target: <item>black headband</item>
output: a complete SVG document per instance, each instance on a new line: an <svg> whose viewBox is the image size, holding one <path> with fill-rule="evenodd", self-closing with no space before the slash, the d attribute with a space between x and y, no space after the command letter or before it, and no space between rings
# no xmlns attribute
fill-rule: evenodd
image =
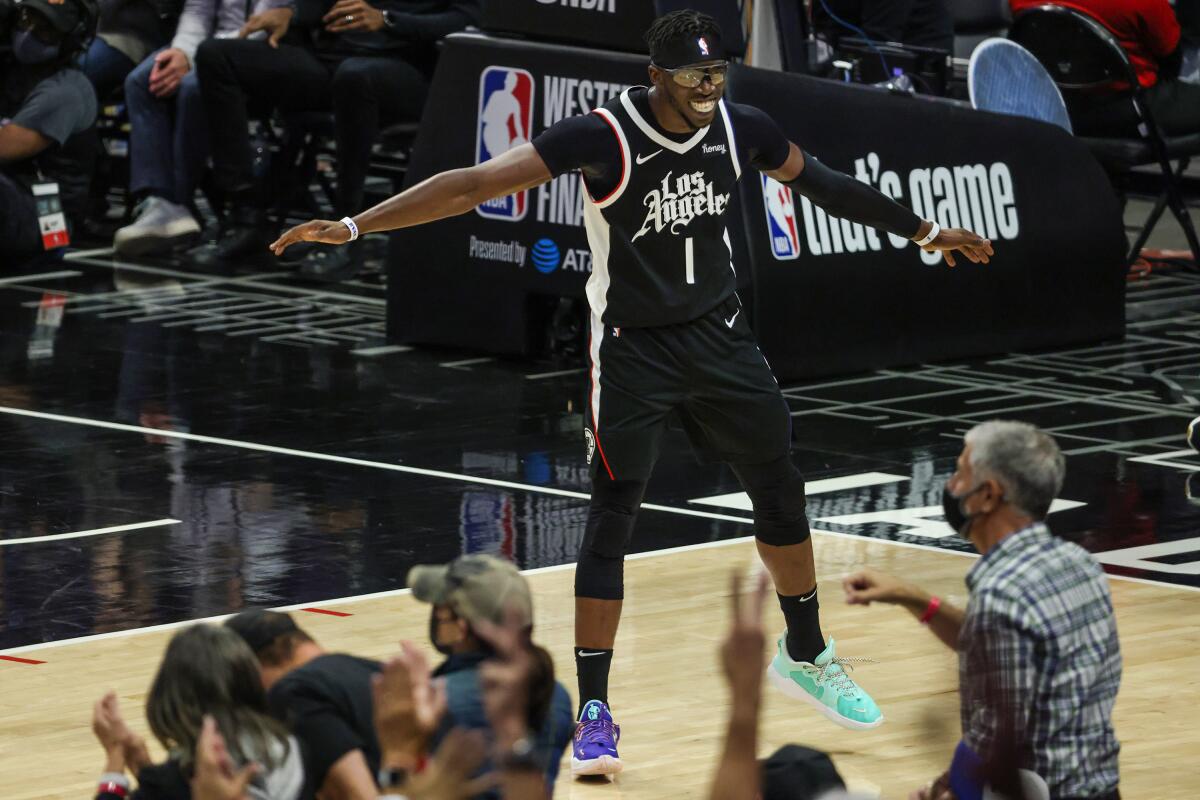
<svg viewBox="0 0 1200 800"><path fill-rule="evenodd" d="M665 69L676 69L686 66L716 60L728 60L719 34L714 32L710 34L680 37L650 53L653 64Z"/></svg>

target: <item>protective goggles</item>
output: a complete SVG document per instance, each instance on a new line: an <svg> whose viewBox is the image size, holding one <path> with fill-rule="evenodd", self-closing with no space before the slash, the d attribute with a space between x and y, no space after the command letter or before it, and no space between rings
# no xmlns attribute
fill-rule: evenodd
<svg viewBox="0 0 1200 800"><path fill-rule="evenodd" d="M695 88L701 85L706 76L713 86L724 84L728 70L728 62L722 62L705 67L687 66L675 69L670 69L659 67L662 71L670 75L674 82L684 88Z"/></svg>

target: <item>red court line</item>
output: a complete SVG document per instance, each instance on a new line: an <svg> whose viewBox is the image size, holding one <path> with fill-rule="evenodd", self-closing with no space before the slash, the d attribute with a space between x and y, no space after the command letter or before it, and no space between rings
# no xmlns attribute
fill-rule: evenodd
<svg viewBox="0 0 1200 800"><path fill-rule="evenodd" d="M46 662L38 660L16 657L17 656L0 655L0 660L4 660L19 663L33 665L45 664Z"/></svg>
<svg viewBox="0 0 1200 800"><path fill-rule="evenodd" d="M342 612L323 609L312 607L300 609L302 611L328 615L338 617L346 617L353 615L350 613Z"/></svg>

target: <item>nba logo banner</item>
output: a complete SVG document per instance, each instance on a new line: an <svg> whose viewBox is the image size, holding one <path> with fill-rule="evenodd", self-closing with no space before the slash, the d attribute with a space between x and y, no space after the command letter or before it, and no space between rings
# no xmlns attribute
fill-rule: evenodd
<svg viewBox="0 0 1200 800"><path fill-rule="evenodd" d="M800 256L800 246L798 234L798 226L792 189L760 172L768 233L774 257L778 260L794 260Z"/></svg>
<svg viewBox="0 0 1200 800"><path fill-rule="evenodd" d="M531 140L533 115L534 79L527 70L490 65L481 74L477 126L476 163L483 163ZM518 221L524 218L528 209L528 191L523 191L516 194L487 201L475 209L485 218L510 221Z"/></svg>

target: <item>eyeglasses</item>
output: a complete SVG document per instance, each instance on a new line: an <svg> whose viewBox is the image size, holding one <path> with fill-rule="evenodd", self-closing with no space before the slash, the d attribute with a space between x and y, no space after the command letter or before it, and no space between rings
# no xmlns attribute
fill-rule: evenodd
<svg viewBox="0 0 1200 800"><path fill-rule="evenodd" d="M707 76L713 86L718 86L724 83L728 69L728 62L722 62L706 67L685 67L674 69L658 68L671 76L675 83L685 88L697 88Z"/></svg>

